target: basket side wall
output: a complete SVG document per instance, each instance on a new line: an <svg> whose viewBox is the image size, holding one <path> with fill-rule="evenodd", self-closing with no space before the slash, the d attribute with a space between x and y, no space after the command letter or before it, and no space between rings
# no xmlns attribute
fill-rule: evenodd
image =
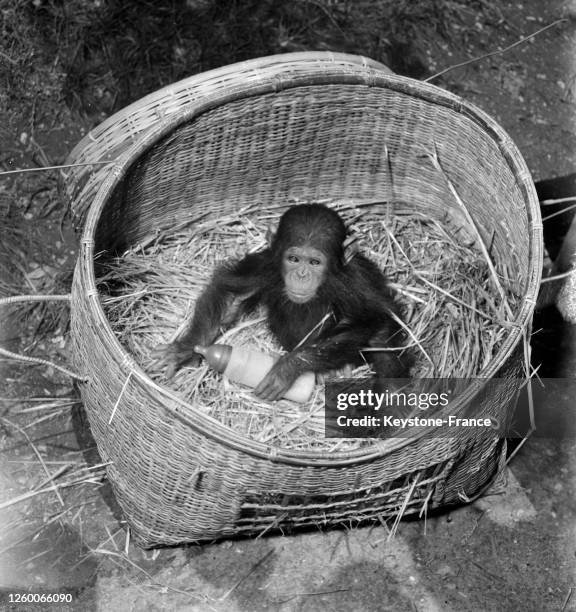
<svg viewBox="0 0 576 612"><path fill-rule="evenodd" d="M523 194L498 145L465 114L394 91L367 87L334 85L319 87L305 87L234 101L202 114L166 136L136 163L105 209L97 235L97 251L126 248L150 233L205 214L221 215L259 202L265 210L291 202L351 199L357 202L398 200L441 220L448 215L462 226L462 214L443 176L425 156L437 153L443 169L492 248L496 262L507 269L505 274L520 292L525 289L529 256L529 224Z"/></svg>

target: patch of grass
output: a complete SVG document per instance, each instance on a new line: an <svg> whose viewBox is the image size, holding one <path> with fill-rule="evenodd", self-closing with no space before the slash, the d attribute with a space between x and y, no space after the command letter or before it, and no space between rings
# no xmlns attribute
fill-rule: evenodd
<svg viewBox="0 0 576 612"><path fill-rule="evenodd" d="M426 50L437 41L459 35L479 20L491 21L497 18L496 6L488 0L303 0L172 0L164 2L149 0L34 0L0 0L0 77L7 85L0 99L0 109L16 102L29 106L42 104L47 96L65 100L70 107L89 116L107 115L155 89L195 73L250 58L284 52L311 50L330 50L365 55L389 65L394 71L419 78L428 73Z"/></svg>
<svg viewBox="0 0 576 612"><path fill-rule="evenodd" d="M49 102L60 99L64 73L58 62L58 54L44 44L44 40L33 21L29 19L30 3L22 0L0 0L0 113L14 112L15 109L21 114L35 113Z"/></svg>

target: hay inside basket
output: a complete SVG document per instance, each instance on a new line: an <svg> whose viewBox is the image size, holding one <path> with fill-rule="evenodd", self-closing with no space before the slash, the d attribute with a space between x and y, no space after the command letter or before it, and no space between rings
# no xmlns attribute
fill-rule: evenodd
<svg viewBox="0 0 576 612"><path fill-rule="evenodd" d="M223 424L258 441L291 449L351 450L371 443L370 439L332 439L324 437L324 396L322 384L318 384L309 403L298 404L285 400L275 403L264 402L255 396L252 390L231 382L204 365L180 370L169 382L152 362L151 351L158 344L174 340L182 331L193 313L195 303L219 263L266 247L267 232L274 229L287 206L268 209L259 204L223 217L207 217L167 235L157 235L114 259L100 264L98 285L105 311L113 329L127 350L154 381L166 386ZM411 376L423 378L462 378L481 377L505 337L510 314L515 312L520 297L507 290L504 300L498 292L485 257L471 242L469 234L449 219L439 221L415 212L401 203L361 205L333 202L328 204L340 213L351 233L351 246L376 262L386 274L397 295L414 360ZM239 346L249 346L264 352L282 352L266 326L264 311L241 321L217 340ZM368 365L356 369L349 376L359 378L371 375ZM500 270L504 287L508 287L505 270Z"/></svg>

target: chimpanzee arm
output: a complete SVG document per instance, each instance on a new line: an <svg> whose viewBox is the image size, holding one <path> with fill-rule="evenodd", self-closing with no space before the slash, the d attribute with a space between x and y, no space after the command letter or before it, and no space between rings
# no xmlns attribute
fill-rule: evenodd
<svg viewBox="0 0 576 612"><path fill-rule="evenodd" d="M360 349L367 346L371 338L378 330L378 322L352 324L344 320L330 331L328 335L315 340L310 343L306 343L281 357L255 389L255 394L265 400L273 401L281 398L291 386L298 376L307 371L321 373L339 369L349 364L361 363L362 359Z"/></svg>
<svg viewBox="0 0 576 612"><path fill-rule="evenodd" d="M185 332L172 343L159 345L153 350L153 358L166 366L166 377L171 378L180 367L188 363L198 363L201 356L194 351L196 345L206 346L212 343L221 331L232 325L243 311L244 300L261 291L263 262L267 261L265 253L257 253L248 255L238 262L225 264L217 269L208 285L197 301L193 317Z"/></svg>

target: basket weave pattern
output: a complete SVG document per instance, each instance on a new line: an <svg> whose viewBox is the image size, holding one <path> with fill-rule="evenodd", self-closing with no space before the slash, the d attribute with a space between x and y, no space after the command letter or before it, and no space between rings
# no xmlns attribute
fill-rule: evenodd
<svg viewBox="0 0 576 612"><path fill-rule="evenodd" d="M83 163L119 156L112 171L105 167L90 175L83 169L68 177L67 189L79 218L87 214L72 295L72 337L75 366L90 379L81 388L90 424L116 495L137 540L144 547L310 525L325 525L421 511L472 497L495 476L506 445L496 437L474 431L462 438L441 438L432 431L413 438L388 440L350 452L291 451L270 447L233 432L150 380L113 335L100 304L95 281L95 257L115 253L165 230L206 215L217 216L258 201L264 209L292 202L345 199L363 203L397 200L440 220L461 215L443 177L426 157L435 153L491 248L493 262L508 286L523 297L505 342L483 376L506 378L497 398L483 393L480 379L455 400L454 414L475 402L474 414L493 416L506 423L514 405L523 359L522 338L528 332L538 286L542 253L541 226L535 192L523 160L506 134L485 114L460 99L433 86L392 75L368 60L318 53L283 56L223 69L220 81L217 70L176 86L189 92L167 116L161 113L167 99L164 90L132 110L136 117L163 117L130 135L124 115L76 148L72 158ZM119 134L110 146L115 126Z"/></svg>

